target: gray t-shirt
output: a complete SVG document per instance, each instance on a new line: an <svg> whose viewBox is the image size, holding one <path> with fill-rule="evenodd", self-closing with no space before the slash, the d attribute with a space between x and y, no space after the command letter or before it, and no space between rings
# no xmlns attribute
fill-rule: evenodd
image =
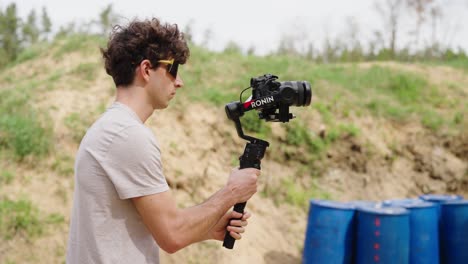
<svg viewBox="0 0 468 264"><path fill-rule="evenodd" d="M143 124L137 115L126 105L116 102L89 128L81 143L77 153L75 164L75 190L67 253L67 263L72 264L101 263L159 263L159 247L146 227L132 202L129 198L143 196L167 191L169 188L163 173L159 146L151 130Z"/></svg>

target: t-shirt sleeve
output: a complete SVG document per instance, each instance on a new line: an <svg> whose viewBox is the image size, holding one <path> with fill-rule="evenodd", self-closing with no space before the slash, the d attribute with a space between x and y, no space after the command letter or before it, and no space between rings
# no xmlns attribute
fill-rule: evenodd
<svg viewBox="0 0 468 264"><path fill-rule="evenodd" d="M118 194L120 199L125 199L153 194L167 191L169 187L163 173L160 150L155 138L151 132L139 126L133 126L125 129L118 133L113 140L102 163L103 168L114 185Z"/></svg>

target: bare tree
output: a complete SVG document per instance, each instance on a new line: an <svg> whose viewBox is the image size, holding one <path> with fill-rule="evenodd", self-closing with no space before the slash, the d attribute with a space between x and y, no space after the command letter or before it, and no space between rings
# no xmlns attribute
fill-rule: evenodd
<svg viewBox="0 0 468 264"><path fill-rule="evenodd" d="M188 21L188 22L185 26L183 30L184 36L186 40L190 43L194 42L193 41L194 31L194 26L195 22L193 18Z"/></svg>
<svg viewBox="0 0 468 264"><path fill-rule="evenodd" d="M384 21L384 28L383 35L388 35L388 47L390 51L392 57L394 57L396 49L396 45L399 22L402 9L403 5L403 0L389 0L381 1L377 0L375 3L375 8L381 16Z"/></svg>
<svg viewBox="0 0 468 264"><path fill-rule="evenodd" d="M284 54L303 55L307 52L309 43L309 37L310 33L304 21L300 19L295 19L291 24L287 24L282 30L280 42L278 48L278 53Z"/></svg>
<svg viewBox="0 0 468 264"><path fill-rule="evenodd" d="M355 17L346 17L345 23L346 29L346 33L345 31L346 37L350 42L348 43L352 46L349 48L352 48L358 44L359 42L359 25Z"/></svg>
<svg viewBox="0 0 468 264"><path fill-rule="evenodd" d="M247 50L247 54L250 55L254 55L255 53L255 46L251 45Z"/></svg>
<svg viewBox="0 0 468 264"><path fill-rule="evenodd" d="M0 62L7 62L15 60L20 51L21 45L21 40L19 35L20 31L20 27L22 22L20 18L17 14L17 8L15 3L11 3L6 7L5 11L1 12L2 14L0 17L0 47L4 52Z"/></svg>
<svg viewBox="0 0 468 264"><path fill-rule="evenodd" d="M39 39L40 34L40 30L37 24L37 19L36 12L33 8L30 12L25 23L23 23L22 28L23 44L26 46L36 43Z"/></svg>
<svg viewBox="0 0 468 264"><path fill-rule="evenodd" d="M311 60L311 61L315 59L315 49L313 43L309 43L309 44L306 51L305 56L306 59Z"/></svg>
<svg viewBox="0 0 468 264"><path fill-rule="evenodd" d="M234 41L232 40L230 40L226 45L223 50L224 53L238 54L242 54L242 49L240 45Z"/></svg>
<svg viewBox="0 0 468 264"><path fill-rule="evenodd" d="M438 45L437 37L437 25L439 20L443 17L443 13L441 7L437 6L433 6L430 11L431 23L431 43L432 47L434 47Z"/></svg>
<svg viewBox="0 0 468 264"><path fill-rule="evenodd" d="M406 0L406 3L410 11L411 11L416 14L416 23L415 28L413 32L415 37L414 43L417 47L419 44L421 28L424 23L427 19L427 15L428 16L431 9L431 6L434 2L434 0Z"/></svg>
<svg viewBox="0 0 468 264"><path fill-rule="evenodd" d="M277 50L277 53L283 55L293 55L298 53L294 45L294 39L290 36L283 35L280 40Z"/></svg>
<svg viewBox="0 0 468 264"><path fill-rule="evenodd" d="M42 15L41 19L42 27L42 33L44 40L48 40L48 37L51 31L52 25L51 19L50 18L45 7L42 7Z"/></svg>
<svg viewBox="0 0 468 264"><path fill-rule="evenodd" d="M99 21L97 22L101 29L101 33L103 36L107 36L107 35L111 30L115 24L119 23L119 18L117 14L114 12L113 5L109 4L100 12L99 17Z"/></svg>
<svg viewBox="0 0 468 264"><path fill-rule="evenodd" d="M357 61L361 59L363 55L363 51L361 43L359 39L360 39L360 31L358 22L356 18L354 17L348 17L346 18L345 41L349 42L346 46L344 51L346 51L349 58L348 59L352 61Z"/></svg>
<svg viewBox="0 0 468 264"><path fill-rule="evenodd" d="M203 37L201 45L206 48L208 48L210 43L214 38L214 31L210 28L206 28L203 33Z"/></svg>

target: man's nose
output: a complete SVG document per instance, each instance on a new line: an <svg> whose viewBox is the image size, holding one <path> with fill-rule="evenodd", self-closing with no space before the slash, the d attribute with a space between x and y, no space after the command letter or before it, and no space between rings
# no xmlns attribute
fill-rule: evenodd
<svg viewBox="0 0 468 264"><path fill-rule="evenodd" d="M184 83L180 75L181 74L178 74L175 81L175 87L178 88L182 88L184 85Z"/></svg>

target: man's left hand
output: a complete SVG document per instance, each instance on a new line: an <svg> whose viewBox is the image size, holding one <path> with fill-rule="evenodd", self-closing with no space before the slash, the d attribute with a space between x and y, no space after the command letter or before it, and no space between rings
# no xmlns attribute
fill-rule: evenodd
<svg viewBox="0 0 468 264"><path fill-rule="evenodd" d="M248 223L247 219L251 218L251 212L244 212L244 214L239 213L234 211L229 211L221 218L212 230L210 236L213 239L223 241L226 233L226 230L230 232L230 234L234 239L238 240L242 238L241 234L245 232L245 228ZM239 221L235 219L241 218ZM236 218L232 220L232 218Z"/></svg>

